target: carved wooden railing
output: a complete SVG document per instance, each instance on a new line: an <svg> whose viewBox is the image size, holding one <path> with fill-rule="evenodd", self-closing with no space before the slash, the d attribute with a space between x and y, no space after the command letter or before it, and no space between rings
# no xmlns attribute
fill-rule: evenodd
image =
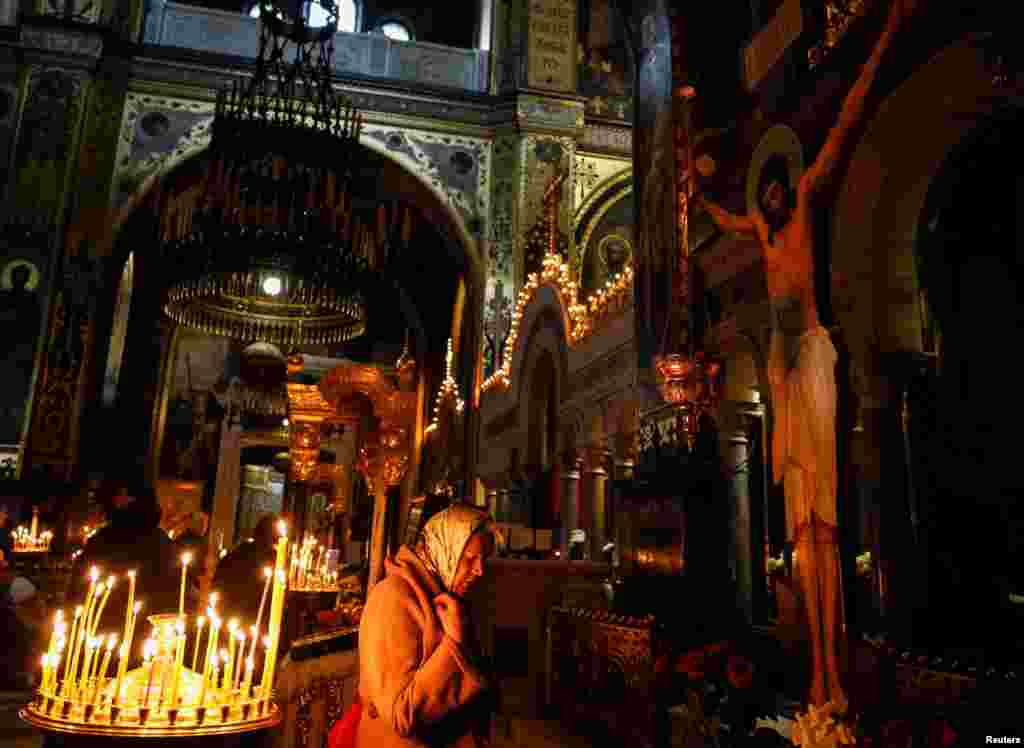
<svg viewBox="0 0 1024 748"><path fill-rule="evenodd" d="M553 607L550 612L548 624L547 705L555 711L564 725L576 730L594 731L620 738L627 744L645 747L656 743L654 701L650 690L653 677L653 618L638 619L617 615L609 611L581 608Z"/></svg>

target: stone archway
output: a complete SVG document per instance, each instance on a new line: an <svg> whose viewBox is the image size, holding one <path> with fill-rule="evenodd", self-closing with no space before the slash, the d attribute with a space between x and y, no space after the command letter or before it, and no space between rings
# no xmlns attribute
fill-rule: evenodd
<svg viewBox="0 0 1024 748"><path fill-rule="evenodd" d="M964 39L945 48L898 86L882 103L854 151L833 211L831 230L832 288L836 318L850 343L861 347L851 351L854 361L854 387L863 397L879 398L867 376L874 367L870 345L882 351L921 351L923 345L918 282L915 264L915 241L929 186L950 150L975 126L992 112L997 97L981 48Z"/></svg>

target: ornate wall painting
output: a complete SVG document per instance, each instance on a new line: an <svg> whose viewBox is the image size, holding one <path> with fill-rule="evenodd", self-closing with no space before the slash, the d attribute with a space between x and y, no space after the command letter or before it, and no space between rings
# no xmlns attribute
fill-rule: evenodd
<svg viewBox="0 0 1024 748"><path fill-rule="evenodd" d="M5 247L2 253L5 257L0 262L0 334L5 352L0 364L0 380L4 385L0 392L0 444L17 444L21 440L33 376L35 356L41 333L45 291L40 270L42 259L37 251Z"/></svg>
<svg viewBox="0 0 1024 748"><path fill-rule="evenodd" d="M626 121L632 121L634 109L633 103L634 71L622 19L612 0L581 0L578 7L577 66L578 93L586 98L586 116Z"/></svg>

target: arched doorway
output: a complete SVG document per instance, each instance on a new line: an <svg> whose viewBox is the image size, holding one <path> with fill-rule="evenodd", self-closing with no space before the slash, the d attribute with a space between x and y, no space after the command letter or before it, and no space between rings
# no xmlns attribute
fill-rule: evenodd
<svg viewBox="0 0 1024 748"><path fill-rule="evenodd" d="M995 115L972 130L945 159L931 185L920 220L916 249L921 287L931 317L923 335L938 356L935 377L917 392L917 409L930 423L914 431L916 455L912 449L922 525L926 529L931 601L941 607L946 600L975 610L973 626L957 627L959 636L998 648L1016 640L1021 620L1008 596L1024 592L1022 533L1024 518L1019 499L1024 483L1016 469L1018 418L1006 405L1017 387L1017 367L1011 363L1020 328L1021 207L1024 161L1018 142L1024 115L1018 108Z"/></svg>

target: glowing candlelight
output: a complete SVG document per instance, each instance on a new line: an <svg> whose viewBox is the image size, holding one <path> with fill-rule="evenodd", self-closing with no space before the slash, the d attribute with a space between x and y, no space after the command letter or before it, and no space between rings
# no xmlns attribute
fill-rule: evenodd
<svg viewBox="0 0 1024 748"><path fill-rule="evenodd" d="M142 702L143 706L148 706L153 684L155 665L154 657L156 652L156 642L152 639L146 641L144 645L144 667L148 667L148 676L146 690Z"/></svg>
<svg viewBox="0 0 1024 748"><path fill-rule="evenodd" d="M233 690L237 691L240 685L242 670L241 666L244 658L246 633L242 630L235 631L235 637L238 642L234 659L232 664L233 682Z"/></svg>
<svg viewBox="0 0 1024 748"><path fill-rule="evenodd" d="M106 586L106 590L97 611L94 616L90 631L90 632L94 637L106 605L117 578L111 576L108 581Z"/></svg>
<svg viewBox="0 0 1024 748"><path fill-rule="evenodd" d="M29 534L32 539L36 538L38 534L38 521L39 511L38 507L34 507L32 516L30 533Z"/></svg>
<svg viewBox="0 0 1024 748"><path fill-rule="evenodd" d="M230 685L230 654L227 650L222 649L220 653L220 659L223 664L223 678L220 683L220 690L227 690ZM214 681L216 685L217 679L215 675Z"/></svg>
<svg viewBox="0 0 1024 748"><path fill-rule="evenodd" d="M117 637L113 634L109 636L105 654L99 669L95 694L95 703L99 703L103 682L106 678L106 674L109 668L109 664L112 656L112 652L117 643Z"/></svg>
<svg viewBox="0 0 1024 748"><path fill-rule="evenodd" d="M250 693L255 662L255 660L251 655L246 661L245 674L242 684L241 695L242 699L246 700L250 698Z"/></svg>
<svg viewBox="0 0 1024 748"><path fill-rule="evenodd" d="M84 606L77 606L76 608L70 636L68 640L69 646L68 656L65 662L64 679L64 689L68 689L72 675L74 653L77 650L76 645L76 639L80 622L84 613Z"/></svg>
<svg viewBox="0 0 1024 748"><path fill-rule="evenodd" d="M196 671L201 639L206 620L205 616L199 616L197 622L197 628L192 663L191 667L192 671Z"/></svg>
<svg viewBox="0 0 1024 748"><path fill-rule="evenodd" d="M208 643L204 667L204 679L208 678L211 672L211 668L216 667L216 654L219 643L219 633L222 623L221 619L211 614L211 629L208 638ZM213 686L216 687L215 681Z"/></svg>
<svg viewBox="0 0 1024 748"><path fill-rule="evenodd" d="M176 644L169 704L169 708L177 708L178 704L178 694L182 672L186 637L185 634L186 629L184 619L179 619L176 625Z"/></svg>
<svg viewBox="0 0 1024 748"><path fill-rule="evenodd" d="M130 628L134 606L136 575L136 571L132 570L126 573L129 579L129 588L128 601L126 606L125 623L122 639L124 641L128 641L130 636Z"/></svg>
<svg viewBox="0 0 1024 748"><path fill-rule="evenodd" d="M181 556L182 568L179 602L179 617L184 617L185 594L187 575L187 569L191 559L191 553L186 553Z"/></svg>
<svg viewBox="0 0 1024 748"><path fill-rule="evenodd" d="M228 638L229 654L228 661L225 667L224 678L226 686L230 686L233 679L237 647L237 634L238 622L235 618L228 622Z"/></svg>

